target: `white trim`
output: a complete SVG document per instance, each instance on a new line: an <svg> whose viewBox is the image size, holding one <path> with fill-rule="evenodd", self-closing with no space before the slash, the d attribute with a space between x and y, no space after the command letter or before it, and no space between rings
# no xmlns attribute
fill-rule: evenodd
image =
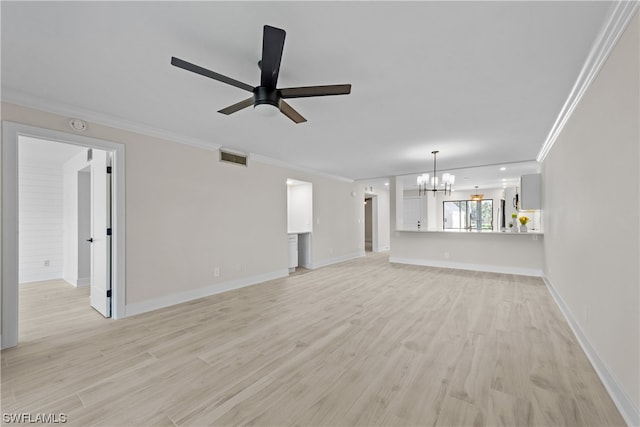
<svg viewBox="0 0 640 427"><path fill-rule="evenodd" d="M61 279L70 285L76 287L76 288L80 287L89 286L90 284L90 277L85 277L87 278L70 279L64 278Z"/></svg>
<svg viewBox="0 0 640 427"><path fill-rule="evenodd" d="M124 119L61 103L53 102L17 91L10 89L2 90L1 101L29 108L33 108L59 115L78 118L92 123L132 132L157 138L170 142L192 146L213 151L223 150L247 156L249 160L284 168L290 169L345 182L354 183L353 179L326 173L295 165L269 157L254 153L245 153L228 146L223 146L209 141L178 134L167 130L138 124Z"/></svg>
<svg viewBox="0 0 640 427"><path fill-rule="evenodd" d="M289 273L287 268L276 271L233 280L205 287L177 293L134 304L126 304L125 309L126 317L148 312L168 307L201 298L257 284L271 280L287 277Z"/></svg>
<svg viewBox="0 0 640 427"><path fill-rule="evenodd" d="M58 102L52 102L36 96L30 95L11 89L3 89L1 97L2 101L59 115L78 118L85 121L90 122L88 126L92 123L128 131L161 139L167 141L183 144L214 151L219 149L220 145L207 141L182 135L163 129L143 125L129 121L125 119Z"/></svg>
<svg viewBox="0 0 640 427"><path fill-rule="evenodd" d="M546 276L542 276L543 279L551 295L563 314L582 349L608 392L614 403L629 426L640 426L640 411L629 397L618 384L607 365L600 357L583 332L568 306L552 284L551 280Z"/></svg>
<svg viewBox="0 0 640 427"><path fill-rule="evenodd" d="M112 207L115 214L112 219L113 234L112 239L113 256L112 285L112 316L115 320L124 316L125 299L125 148L123 144L93 138L15 123L3 121L2 126L2 281L1 289L2 295L2 348L14 346L18 343L18 192L18 137L27 136L47 140L101 149L113 153L113 203Z"/></svg>
<svg viewBox="0 0 640 427"><path fill-rule="evenodd" d="M76 287L80 287L89 286L90 284L90 277L86 277L82 278L78 278L75 285Z"/></svg>
<svg viewBox="0 0 640 427"><path fill-rule="evenodd" d="M2 308L2 323L1 328L2 340L0 344L2 349L15 346L18 342L18 285L19 281L18 274L18 203L18 151L17 136L13 135L6 122L2 122L3 131L1 148L2 152L2 247L1 255L2 261L2 283L1 288L2 296L1 300Z"/></svg>
<svg viewBox="0 0 640 427"><path fill-rule="evenodd" d="M388 245L384 245L386 246L379 247L377 251L373 251L377 253L390 251L390 246Z"/></svg>
<svg viewBox="0 0 640 427"><path fill-rule="evenodd" d="M540 277L544 276L542 270L537 269L507 266L486 265L480 264L464 263L425 259L417 259L397 257L390 257L388 262L395 263L424 266L455 269L487 272Z"/></svg>
<svg viewBox="0 0 640 427"><path fill-rule="evenodd" d="M602 28L572 89L536 158L537 162L543 162L574 110L606 61L628 24L640 4L638 1L618 1L615 6L608 21Z"/></svg>
<svg viewBox="0 0 640 427"><path fill-rule="evenodd" d="M315 170L292 164L279 160L269 157L253 153L249 153L249 160L283 168L300 171L305 173L349 183L353 183L356 182L352 179L336 175L326 173Z"/></svg>
<svg viewBox="0 0 640 427"><path fill-rule="evenodd" d="M315 269L325 267L334 264L354 259L364 257L366 251L362 250L360 251L340 256L330 258L318 261L312 262L311 269Z"/></svg>

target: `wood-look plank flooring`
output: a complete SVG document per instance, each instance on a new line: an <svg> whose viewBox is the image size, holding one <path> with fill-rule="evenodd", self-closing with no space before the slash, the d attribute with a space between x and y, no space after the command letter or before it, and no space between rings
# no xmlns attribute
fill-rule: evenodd
<svg viewBox="0 0 640 427"><path fill-rule="evenodd" d="M2 413L65 413L68 426L203 426L207 425L298 426L623 426L622 419L540 278L391 264L385 254L369 254L365 257L117 321L104 319L89 307L88 292L56 281L21 286L21 331L19 347L2 351Z"/></svg>

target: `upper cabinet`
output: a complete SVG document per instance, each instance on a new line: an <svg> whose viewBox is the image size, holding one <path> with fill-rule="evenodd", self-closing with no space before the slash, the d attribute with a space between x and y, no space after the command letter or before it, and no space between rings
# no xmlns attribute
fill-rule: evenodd
<svg viewBox="0 0 640 427"><path fill-rule="evenodd" d="M523 210L537 210L541 209L541 174L536 174L521 175L521 204L520 208Z"/></svg>

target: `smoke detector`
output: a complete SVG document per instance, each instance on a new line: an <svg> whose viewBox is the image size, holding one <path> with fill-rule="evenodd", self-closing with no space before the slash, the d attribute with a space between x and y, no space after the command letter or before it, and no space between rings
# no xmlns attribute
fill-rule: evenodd
<svg viewBox="0 0 640 427"><path fill-rule="evenodd" d="M87 128L87 123L79 119L71 119L69 123L71 128L76 131L81 132L85 131Z"/></svg>

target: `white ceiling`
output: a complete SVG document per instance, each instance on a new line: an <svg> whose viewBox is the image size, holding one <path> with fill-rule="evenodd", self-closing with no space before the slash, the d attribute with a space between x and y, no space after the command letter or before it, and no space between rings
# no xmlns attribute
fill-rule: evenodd
<svg viewBox="0 0 640 427"><path fill-rule="evenodd" d="M529 161L527 162L522 162L467 168L443 170L438 170L437 175L440 182L441 182L442 173L447 172L455 175L455 179L454 190L473 190L477 185L480 190L511 187L520 187L520 178L522 175L540 173L540 164L535 161ZM417 183L417 179L418 173L400 176L404 189L414 190L418 188ZM433 177L433 169L425 171ZM444 188L442 185L438 188Z"/></svg>
<svg viewBox="0 0 640 427"><path fill-rule="evenodd" d="M168 135L170 139L230 148L273 158L290 164L353 179L397 175L431 170L431 150L440 150L438 165L446 169L534 160L570 92L613 3L589 1L545 2L160 2L1 2L2 100L53 110L93 121ZM259 84L258 62L264 23L285 29L287 33L278 87L352 83L352 95L289 100L309 122L296 125L283 115L266 119L248 108L228 117L216 111L247 97L244 91L171 66L172 55L252 85Z"/></svg>
<svg viewBox="0 0 640 427"><path fill-rule="evenodd" d="M82 151L87 151L86 147L69 144L53 142L30 137L21 136L19 139L18 150L18 160L20 165L29 164L45 164L50 167L61 168L64 163Z"/></svg>

